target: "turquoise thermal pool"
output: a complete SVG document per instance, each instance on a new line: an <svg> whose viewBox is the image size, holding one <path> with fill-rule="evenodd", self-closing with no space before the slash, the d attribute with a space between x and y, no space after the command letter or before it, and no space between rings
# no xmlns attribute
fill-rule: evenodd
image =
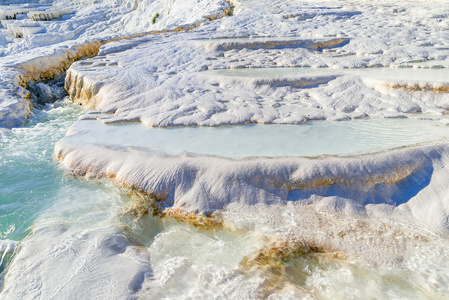
<svg viewBox="0 0 449 300"><path fill-rule="evenodd" d="M449 129L444 123L432 120L404 119L367 119L344 121L314 121L299 125L248 125L238 126L202 127L150 128L141 124L104 125L100 122L89 120L78 121L70 130L79 134L68 137L74 139L82 137L85 142L122 146L144 147L154 151L170 155L176 155L185 153L220 156L234 158L241 158L255 156L307 156L330 155L354 155L379 151L433 141L443 140L449 137Z"/></svg>

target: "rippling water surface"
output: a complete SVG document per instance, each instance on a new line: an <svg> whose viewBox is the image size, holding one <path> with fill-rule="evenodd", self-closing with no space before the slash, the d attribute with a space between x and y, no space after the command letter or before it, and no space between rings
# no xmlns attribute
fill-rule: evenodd
<svg viewBox="0 0 449 300"><path fill-rule="evenodd" d="M20 240L26 236L33 221L47 208L52 205L61 186L65 184L65 179L62 171L53 157L53 148L55 143L64 136L68 128L78 117L82 111L79 107L64 100L48 105L42 110L37 110L25 127L12 129L1 133L0 150L0 208L0 239Z"/></svg>

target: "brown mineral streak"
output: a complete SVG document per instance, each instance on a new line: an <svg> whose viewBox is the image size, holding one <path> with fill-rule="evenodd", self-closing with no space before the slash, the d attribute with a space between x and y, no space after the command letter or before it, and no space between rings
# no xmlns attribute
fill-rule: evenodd
<svg viewBox="0 0 449 300"><path fill-rule="evenodd" d="M155 216L163 218L169 218L205 230L223 229L224 225L221 219L216 216L206 216L176 208L164 208L168 194L166 193L147 193L131 188L129 194L134 200L133 204L125 208L123 212L126 214L139 218L151 213Z"/></svg>
<svg viewBox="0 0 449 300"><path fill-rule="evenodd" d="M421 85L419 84L384 84L384 86L395 89L403 89L413 91L429 91L427 90L438 92L449 92L449 86L432 86L428 84Z"/></svg>
<svg viewBox="0 0 449 300"><path fill-rule="evenodd" d="M250 42L244 43L239 43L238 46L239 47L253 48L262 47L274 48L282 46L293 46L297 45L298 46L304 43L304 40L284 41L259 41L255 40ZM324 41L307 43L307 46L313 49L320 49L333 46L336 46L348 41L348 39L341 38L339 39L333 39L328 41ZM230 43L232 44L224 44L217 46L219 50L220 49L225 50L229 50L234 49L237 45Z"/></svg>
<svg viewBox="0 0 449 300"><path fill-rule="evenodd" d="M261 285L259 292L258 298L264 299L277 290L284 288L286 280L285 275L285 264L297 257L313 254L318 254L331 253L330 249L316 245L316 244L302 240L275 240L263 248L256 251L253 255L244 257L239 264L239 268L242 273L245 273L261 269L264 273L265 278ZM335 252L334 258L339 258L341 255Z"/></svg>
<svg viewBox="0 0 449 300"><path fill-rule="evenodd" d="M250 269L257 268L261 266L274 265L282 266L287 262L298 256L306 255L312 253L324 253L329 252L329 250L310 242L295 240L291 241L275 241L271 243L266 247L257 251L252 257L245 256L240 263L240 269Z"/></svg>
<svg viewBox="0 0 449 300"><path fill-rule="evenodd" d="M163 217L174 219L181 222L185 223L204 230L219 229L224 229L224 225L222 220L215 216L206 216L188 212L180 209L174 208L170 208L163 211L160 216Z"/></svg>

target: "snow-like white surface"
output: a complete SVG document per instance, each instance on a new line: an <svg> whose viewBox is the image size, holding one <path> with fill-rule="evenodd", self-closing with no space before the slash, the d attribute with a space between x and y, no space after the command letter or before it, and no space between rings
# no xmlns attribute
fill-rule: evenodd
<svg viewBox="0 0 449 300"><path fill-rule="evenodd" d="M152 38L113 43L101 50L106 54L131 48L135 49L114 55L113 64L122 68L101 72L102 60L93 66L73 67L71 73L90 82L100 82L104 87L97 97L94 105L107 112L116 111L116 122L140 120L151 126L239 124L247 122L294 124L310 119L335 119L356 118L364 115L398 117L417 111L445 114L448 96L434 93L404 93L373 86L352 76L342 76L335 80L323 79L313 82L321 85L307 91L286 87L273 89L244 82L205 81L194 74L204 69L251 67L286 67L297 66L343 68L393 66L415 66L421 62L434 61L440 67L446 65L448 41L444 32L447 21L440 1L424 2L405 2L399 5L388 2L346 2L337 4L329 0L324 7L312 1L301 2L283 2L261 5L256 1L246 1L237 5L234 17L206 24L200 30L187 34L171 34L162 39ZM99 3L93 1L65 2L61 0L53 3L53 7L45 10L73 10L74 13L44 25L44 30L25 39L3 44L3 54L8 54L75 39L79 41L96 38L106 39L116 36L166 29L185 28L199 24L212 16L218 17L227 4L223 2L129 1L118 6L114 1ZM304 104L276 103L283 99L311 99ZM138 84L135 88L132 99L126 95L129 83ZM248 37L252 38L218 40L219 37ZM138 74L139 80L129 78L131 73ZM135 69L145 69L151 72L140 73ZM191 110L199 112L191 117ZM161 101L164 113L160 115ZM212 97L208 91L216 91ZM107 98L107 103L98 104ZM147 60L149 54L154 60ZM198 95L191 94L194 89ZM36 55L31 53L23 57Z"/></svg>
<svg viewBox="0 0 449 300"><path fill-rule="evenodd" d="M40 32L44 30L39 24L27 23L10 23L5 26L9 29L7 30L10 31L12 35L17 38L23 38L21 37L31 36Z"/></svg>
<svg viewBox="0 0 449 300"><path fill-rule="evenodd" d="M243 125L249 123L296 125L312 120L335 121L368 117L413 118L418 130L423 130L428 118L445 122L448 109L449 8L444 1L288 1L242 0L235 4L234 17L224 17L230 4L224 1L191 0L187 1L150 0L132 1L57 0L43 2L47 7L32 6L37 10L74 12L57 19L39 23L40 29L15 38L5 29L0 30L0 126L10 127L22 125L32 110L25 85L28 81L49 78L64 72L74 60L99 53L96 57L75 62L67 72L66 87L73 101L98 109L98 121L79 120L69 135L57 144L55 152L65 168L76 175L92 178L113 178L129 187L164 198L162 210L221 214L227 228L243 228L285 240L306 239L366 261L412 269L420 285L427 287L416 292L425 297L445 295L447 283L443 261L426 259L415 241L429 246L434 241L398 228L428 227L430 237L435 232L447 233L449 210L447 182L449 154L447 142L442 142L360 156L307 158L299 157L233 159L209 156L218 154L202 147L191 155L178 155L181 150L169 143L157 153L148 148L146 136L155 130L179 130L147 127ZM3 294L11 299L65 297L76 293L85 299L101 295L107 298L163 297L166 289L170 296L200 296L218 287L211 296L252 297L268 283L256 276L247 285L234 263L232 269L214 267L205 271L190 262L195 259L178 249L167 256L169 242L185 236L173 233L162 235L151 245L124 238L115 223L116 211L98 221L86 222L79 216L92 216L90 207L77 215L81 220L70 219L72 206L64 214L52 217L51 213L37 222L31 235L23 241L7 273ZM324 297L336 296L347 277L334 275L351 273L342 266L333 276L323 270L312 274L306 283ZM138 131L131 134L109 123L140 122ZM196 283L215 282L213 286L197 284L187 295L188 278L196 278ZM27 21L20 19L8 23L14 31ZM329 295L319 283L332 277ZM438 246L428 250L444 249L446 240L436 238ZM390 294L388 288L383 297L407 297L411 294ZM441 136L425 131L427 142ZM251 150L240 156L257 156L256 150ZM289 293L288 286L277 294L281 297ZM327 215L307 222L315 213ZM207 129L181 128L180 132ZM293 288L295 297L306 296ZM393 230L384 229L390 220ZM110 136L120 135L115 143ZM180 289L170 289L182 282ZM359 298L370 294L369 288ZM197 141L209 140L206 135ZM240 251L236 257L248 254ZM132 39L120 39L132 35Z"/></svg>
<svg viewBox="0 0 449 300"><path fill-rule="evenodd" d="M227 35L221 32L224 23L235 22L234 28L245 28L240 22L247 22L256 27L261 20L254 20L246 15L244 11L232 18L226 18L205 26L213 39L206 39L203 30L185 34L146 38L140 40L111 43L101 48L99 57L72 65L69 71L66 83L71 96L81 103L89 104L103 112L115 114L105 122L140 121L149 126L161 127L191 125L210 126L251 123L295 124L310 120L320 119L335 120L370 116L379 117L406 117L408 113L421 112L444 115L448 107L448 72L445 66L448 52L444 50L447 40L441 39L438 46L427 46L432 36L420 31L407 31L407 38L398 36L405 34L400 27L382 39L383 48L372 53L365 53L365 47L378 45L380 37L364 37L365 31L331 35L299 33L279 31L273 32L273 23L267 23L267 35L272 37L228 38L233 35L244 36L249 34L236 33L228 28ZM369 27L369 22L374 22L372 14L385 18L377 12L342 12L343 8L334 8L335 12L322 13L325 17L345 15L342 20L328 22L334 26L347 26L356 18L360 24L366 24L371 35L378 35L377 24ZM308 22L291 23L291 19L277 16L280 24L286 22L293 27L309 27ZM405 40L422 40L414 45L402 45ZM427 70L421 61L434 62L433 68ZM239 69L212 72L207 69ZM245 3L237 8L243 9L251 4ZM219 74L235 75L224 77ZM132 88L132 96L127 92Z"/></svg>
<svg viewBox="0 0 449 300"><path fill-rule="evenodd" d="M0 127L11 127L23 125L30 111L23 103L22 97L28 93L22 89L28 80L45 79L54 75L49 76L48 69L59 69L59 73L63 72L73 63L71 50L100 41L105 42L134 34L142 34L159 30L182 30L196 27L207 21L224 16L230 5L223 1L126 1L97 2L88 0L76 2L70 1L58 1L39 4L24 4L13 9L13 13L22 12L31 12L30 17L34 16L31 11L44 11L62 18L38 23L32 20L5 20L4 24L10 29L6 31L0 30L0 57L5 56L0 63L1 76L0 85L5 86L17 84L13 89L21 91L12 93L10 86L0 101ZM92 56L92 51L84 52L77 50L83 56ZM153 25L152 19L157 12L159 16ZM34 22L35 26L29 26L30 22ZM4 6L6 10L12 7ZM138 23L132 23L141 18ZM23 75L19 80L17 75ZM144 18L148 22L141 22Z"/></svg>

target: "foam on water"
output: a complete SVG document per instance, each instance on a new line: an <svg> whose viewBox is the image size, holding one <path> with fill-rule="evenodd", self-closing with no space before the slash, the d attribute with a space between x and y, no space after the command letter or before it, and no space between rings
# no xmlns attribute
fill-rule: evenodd
<svg viewBox="0 0 449 300"><path fill-rule="evenodd" d="M360 299L368 296L379 299L443 299L447 291L448 278L443 273L439 264L447 265L445 261L446 255L429 258L424 256L413 256L407 257L403 268L395 268L391 269L380 266L373 266L360 261L351 261L336 258L326 255L312 255L308 257L298 258L288 263L285 270L285 276L297 287L313 292L314 297L321 299ZM411 261L420 261L420 269L412 268L409 265ZM432 244L435 249L447 247L447 243ZM429 247L426 245L420 245L416 248Z"/></svg>
<svg viewBox="0 0 449 300"><path fill-rule="evenodd" d="M262 208L255 214L250 211L224 214L227 225L238 225L230 232L221 229L205 230L167 220L155 225L155 219L149 216L139 220L140 232L138 236L150 253L153 276L152 280L143 283L142 289L138 294L139 298L175 298L183 299L203 297L246 298L261 298L270 296L277 299L311 297L315 299L358 299L366 297L404 299L440 299L448 292L448 257L443 249L449 246L447 238L428 233L420 229L374 219L368 220L329 216L328 222L332 222L335 232L340 232L340 236L336 235L330 236L323 219L307 224L299 220L309 219L318 212L304 208L282 208L283 221L278 221L278 211ZM306 227L300 238L307 239L311 236L322 236L331 241L344 244L349 248L361 248L350 251L332 251L321 253L310 252L301 254L287 254L287 259L273 257L273 262L261 260L260 249L267 247L272 239L294 238L302 226ZM399 259L392 265L377 264L353 253L364 252L370 245L379 256L399 255ZM376 228L382 230L381 237L374 236ZM355 231L343 233L353 224ZM149 234L155 227L160 231L156 234ZM143 239L149 236L153 237L143 243ZM288 222L298 220L294 226ZM393 248L403 249L395 253ZM306 216L297 213L311 213ZM288 217L289 213L296 216ZM250 262L255 257L255 263Z"/></svg>

